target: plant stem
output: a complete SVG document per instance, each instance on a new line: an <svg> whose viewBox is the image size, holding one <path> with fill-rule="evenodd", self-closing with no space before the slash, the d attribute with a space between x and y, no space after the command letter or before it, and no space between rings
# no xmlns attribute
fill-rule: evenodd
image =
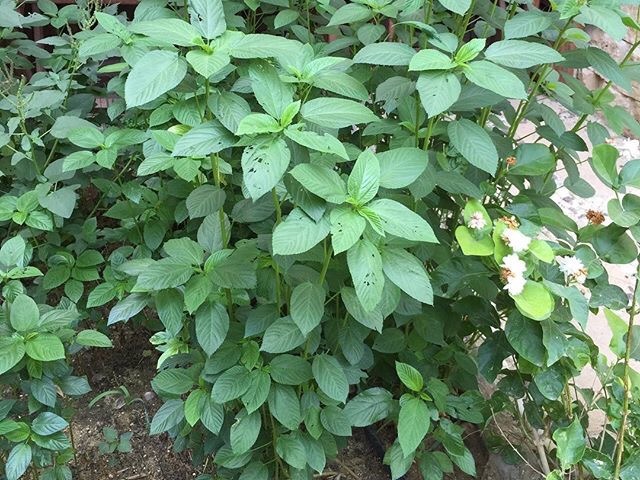
<svg viewBox="0 0 640 480"><path fill-rule="evenodd" d="M627 334L624 362L623 378L624 390L621 425L617 437L616 441L614 479L618 479L620 474L623 456L626 430L626 425L629 413L630 381L630 365L631 351L633 348L633 333L637 304L637 298L640 281L640 262L636 270L636 277L631 306L629 310L629 324Z"/></svg>
<svg viewBox="0 0 640 480"><path fill-rule="evenodd" d="M332 253L332 247L327 248L327 242L325 238L324 245L324 260L319 280L319 284L322 285L324 282L329 265L331 259Z"/></svg>

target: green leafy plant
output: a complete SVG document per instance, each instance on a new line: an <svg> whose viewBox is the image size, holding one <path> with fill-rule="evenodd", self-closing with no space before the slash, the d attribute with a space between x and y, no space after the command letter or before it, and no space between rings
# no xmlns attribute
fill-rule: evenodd
<svg viewBox="0 0 640 480"><path fill-rule="evenodd" d="M154 331L149 340L160 353L152 388L164 401L150 423L151 434L170 433L178 450L190 448L193 460L227 479L307 479L322 471L356 429L386 421L398 431L384 458L395 480L416 464L425 479L439 479L455 468L474 476L476 463L465 441L467 424L490 427L497 413L511 414L539 459L538 469L546 478L633 478L639 464L636 405L638 381L629 361L636 356L636 302L611 282L603 264L628 264L638 258L638 201L627 189L639 185L636 159L618 169L618 152L606 139L626 129L639 134L640 126L609 92L612 85L629 90L634 73L629 63L638 41L620 63L592 44L582 25L597 27L617 41L640 27L615 0L558 1L546 12L526 1L440 0L353 3L207 0L140 2L132 21L91 1L62 7L40 0L40 14L24 18L9 1L0 2L3 77L0 104L1 227L6 235L0 254L4 301L0 321L0 386L11 392L0 408L0 458L6 459L6 479L15 480L29 470L42 478L68 478L72 453L56 392L77 396L90 390L85 380L71 375L69 357L85 346L110 347L106 326L136 318ZM596 193L580 174L581 155L590 155L589 167L616 196L608 205L609 224L598 213L582 228L551 199L557 187L553 172L565 170L564 187L584 198ZM608 361L585 331L590 311L606 312L613 334L614 362ZM43 414L63 419L51 433L60 443L45 445L33 425ZM567 70L592 68L608 82L593 92ZM576 378L587 365L595 369L603 386L599 392L577 387ZM42 25L58 28L58 34L35 44L19 30ZM590 410L603 410L608 421L594 439L588 428ZM569 127L550 105L552 100L578 117ZM480 393L479 376L496 386L491 396ZM496 436L496 448L527 448ZM613 311L628 309L629 325ZM38 67L28 80L15 73ZM533 134L521 134L524 121L533 125ZM21 390L29 399L15 402Z"/></svg>
<svg viewBox="0 0 640 480"><path fill-rule="evenodd" d="M133 450L130 441L133 434L132 432L128 432L120 433L115 429L111 427L104 427L102 431L103 435L103 441L99 443L98 448L99 452L104 455L112 454L116 452L123 453L129 453Z"/></svg>

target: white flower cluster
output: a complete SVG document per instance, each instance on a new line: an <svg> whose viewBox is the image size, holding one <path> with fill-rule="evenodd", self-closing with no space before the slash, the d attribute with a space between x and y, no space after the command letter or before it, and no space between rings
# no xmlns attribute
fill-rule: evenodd
<svg viewBox="0 0 640 480"><path fill-rule="evenodd" d="M501 237L504 242L508 246L516 253L520 253L526 251L529 247L532 239L519 231L519 230L510 228L506 228L502 234Z"/></svg>
<svg viewBox="0 0 640 480"><path fill-rule="evenodd" d="M486 227L487 223L482 212L476 210L471 216L468 222L467 226L471 229L480 230Z"/></svg>
<svg viewBox="0 0 640 480"><path fill-rule="evenodd" d="M522 260L521 260L517 254L513 253L505 256L501 265L502 270L501 273L502 279L506 281L506 284L504 288L511 295L518 295L523 292L526 281L524 274L526 271L526 263Z"/></svg>
<svg viewBox="0 0 640 480"><path fill-rule="evenodd" d="M579 258L572 256L564 256L562 257L557 257L556 260L559 266L560 271L565 275L565 281L569 282L573 281L582 285L586 280L588 271L581 260Z"/></svg>

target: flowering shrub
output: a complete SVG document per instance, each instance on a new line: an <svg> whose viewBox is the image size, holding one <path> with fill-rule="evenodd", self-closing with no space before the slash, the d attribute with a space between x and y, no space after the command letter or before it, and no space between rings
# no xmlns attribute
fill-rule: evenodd
<svg viewBox="0 0 640 480"><path fill-rule="evenodd" d="M356 429L385 421L396 427L384 460L396 480L416 464L425 479L439 479L456 468L474 476L476 463L464 440L467 424L490 428L499 411L513 416L538 456L536 469L548 478L638 478L640 455L638 448L637 374L629 364L637 355L636 297L611 284L604 264L631 264L638 256L639 198L625 189L640 186L639 159L619 166L617 149L605 142L613 132L640 131L635 119L613 103L610 85L631 89L628 63L637 41L621 64L593 45L581 26L600 28L617 41L640 27L614 0L557 0L547 12L526 1L440 0L353 3L195 0L184 2L143 0L130 20L93 0L62 7L39 0L40 13L24 16L8 0L0 1L2 81L0 136L3 193L0 200L2 299L0 326L0 452L7 480L29 476L47 479L71 478L72 446L66 433L73 416L61 401L89 390L86 380L71 375L70 357L84 347L110 347L107 326L149 314L155 332L149 340L161 353L152 387L165 402L151 421L151 434L170 433L178 450L189 448L196 463L215 467L216 476L246 480L307 479L322 471ZM579 171L580 155L590 155L589 166L616 197L608 204L609 223L593 211L582 229L553 201L555 170L565 169L564 187L583 198L595 194ZM614 360L608 361L585 331L590 312L605 311L612 330ZM609 82L602 89L591 91L567 70L592 68ZM578 388L576 377L590 365L603 385L599 391ZM24 36L25 29L48 24L59 32L36 43ZM590 410L603 410L608 421L597 433L588 427ZM508 454L523 447L494 435L492 447ZM558 102L578 118L568 127L548 101ZM496 385L491 395L480 394L479 377ZM523 121L535 125L534 137L520 134ZM613 312L627 309L629 322Z"/></svg>

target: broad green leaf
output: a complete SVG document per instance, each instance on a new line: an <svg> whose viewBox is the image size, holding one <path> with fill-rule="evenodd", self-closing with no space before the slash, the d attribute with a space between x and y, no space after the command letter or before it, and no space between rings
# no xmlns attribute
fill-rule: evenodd
<svg viewBox="0 0 640 480"><path fill-rule="evenodd" d="M9 314L11 326L18 332L28 332L36 329L39 323L40 315L37 304L29 296L19 293L11 304Z"/></svg>
<svg viewBox="0 0 640 480"><path fill-rule="evenodd" d="M368 100L369 94L366 88L360 81L345 73L332 70L326 70L319 73L313 77L311 81L316 88L329 91L343 96L357 100L364 101Z"/></svg>
<svg viewBox="0 0 640 480"><path fill-rule="evenodd" d="M375 387L364 391L353 398L349 401L344 409L344 413L349 419L352 426L357 427L362 427L371 425L387 418L393 409L393 399L391 393L381 388Z"/></svg>
<svg viewBox="0 0 640 480"><path fill-rule="evenodd" d="M463 65L469 62L477 57L484 49L486 45L486 39L482 38L474 38L465 43L459 48L454 57L457 64Z"/></svg>
<svg viewBox="0 0 640 480"><path fill-rule="evenodd" d="M445 70L451 70L457 66L449 56L437 50L431 49L426 49L418 51L412 58L409 67L409 71Z"/></svg>
<svg viewBox="0 0 640 480"><path fill-rule="evenodd" d="M458 78L455 74L447 72L425 72L420 75L416 84L416 88L420 96L421 102L429 117L433 117L446 111L459 99L462 88Z"/></svg>
<svg viewBox="0 0 640 480"><path fill-rule="evenodd" d="M302 416L300 406L300 402L296 393L293 387L273 384L268 398L269 411L282 425L291 430L297 430L299 425L302 421Z"/></svg>
<svg viewBox="0 0 640 480"><path fill-rule="evenodd" d="M195 324L196 336L199 344L208 356L213 355L223 343L227 335L229 328L229 317L226 310L221 304L207 302L197 310L195 317Z"/></svg>
<svg viewBox="0 0 640 480"><path fill-rule="evenodd" d="M324 354L316 355L312 364L312 370L314 377L320 388L330 398L339 402L346 402L349 390L349 383L342 367L335 357Z"/></svg>
<svg viewBox="0 0 640 480"><path fill-rule="evenodd" d="M549 28L554 23L554 15L538 10L532 10L530 11L524 11L517 14L513 17L507 20L504 27L504 34L506 39L522 38L532 36Z"/></svg>
<svg viewBox="0 0 640 480"><path fill-rule="evenodd" d="M59 432L67 428L69 424L66 420L52 412L42 412L34 419L31 425L32 431L39 435L46 436Z"/></svg>
<svg viewBox="0 0 640 480"><path fill-rule="evenodd" d="M582 459L586 449L586 443L583 429L578 419L576 419L567 427L559 428L553 432L553 439L557 446L557 456L561 463L562 469L566 470L575 465Z"/></svg>
<svg viewBox="0 0 640 480"><path fill-rule="evenodd" d="M464 15L470 8L472 4L472 0L438 0L440 4L448 10L452 12L456 13L460 15Z"/></svg>
<svg viewBox="0 0 640 480"><path fill-rule="evenodd" d="M208 185L203 185L193 190L186 199L186 206L190 219L205 217L211 214L216 213L221 209L224 204L226 196L224 191L214 185L206 184Z"/></svg>
<svg viewBox="0 0 640 480"><path fill-rule="evenodd" d="M208 122L200 125L192 129L180 138L175 144L172 155L175 157L204 157L213 153L217 153L233 145L235 141L228 131L216 122Z"/></svg>
<svg viewBox="0 0 640 480"><path fill-rule="evenodd" d="M266 330L263 336L261 350L270 353L282 353L290 351L296 348L304 343L305 337L297 326L290 317L285 317L277 320L270 325Z"/></svg>
<svg viewBox="0 0 640 480"><path fill-rule="evenodd" d="M179 57L177 53L164 50L155 50L147 53L141 58L136 63L127 77L125 84L125 99L128 109L145 104L157 98L178 85L186 75L187 65L185 61Z"/></svg>
<svg viewBox="0 0 640 480"><path fill-rule="evenodd" d="M144 35L162 43L169 42L176 45L189 47L199 43L201 40L198 30L188 23L183 20L176 18L157 18L157 19L131 23L129 29L131 32Z"/></svg>
<svg viewBox="0 0 640 480"><path fill-rule="evenodd" d="M106 139L100 130L94 127L83 127L81 128L74 129L69 132L68 138L70 142L82 148L91 149L96 148L103 144Z"/></svg>
<svg viewBox="0 0 640 480"><path fill-rule="evenodd" d="M405 386L415 392L421 392L424 386L424 381L422 376L419 371L409 364L403 363L396 361L395 363L395 367L398 377Z"/></svg>
<svg viewBox="0 0 640 480"><path fill-rule="evenodd" d="M484 129L472 121L465 119L461 119L448 124L448 133L452 146L458 150L467 161L478 168L491 174L494 175L497 169L498 163L498 154L491 138Z"/></svg>
<svg viewBox="0 0 640 480"><path fill-rule="evenodd" d="M370 312L381 302L384 285L384 277L383 272L382 259L378 250L374 244L367 240L363 239L359 241L347 251L347 262L356 293L365 311Z"/></svg>
<svg viewBox="0 0 640 480"><path fill-rule="evenodd" d="M231 55L237 58L247 59L258 58L289 58L298 54L301 48L301 43L283 37L265 34L247 34L232 47Z"/></svg>
<svg viewBox="0 0 640 480"><path fill-rule="evenodd" d="M543 320L549 317L555 308L555 301L547 289L540 283L529 281L527 282L522 293L513 297L517 307L520 312L527 317L538 321Z"/></svg>
<svg viewBox="0 0 640 480"><path fill-rule="evenodd" d="M14 446L9 453L6 461L5 470L6 480L17 480L22 477L29 467L32 459L32 450L31 446L25 443L21 443Z"/></svg>
<svg viewBox="0 0 640 480"><path fill-rule="evenodd" d="M270 365L271 369L270 373L273 380L281 384L297 386L309 381L313 376L311 366L308 361L299 356L285 354L274 357Z"/></svg>
<svg viewBox="0 0 640 480"><path fill-rule="evenodd" d="M204 390L198 389L192 391L187 398L185 402L184 408L185 412L185 418L188 424L193 427L200 420L201 412L203 408L204 402L207 395Z"/></svg>
<svg viewBox="0 0 640 480"><path fill-rule="evenodd" d="M258 102L268 114L275 118L280 119L288 106L293 103L293 89L291 85L282 81L278 73L274 67L266 63L261 62L251 67L249 71L255 97Z"/></svg>
<svg viewBox="0 0 640 480"><path fill-rule="evenodd" d="M236 454L242 454L248 452L255 443L260 433L262 424L261 419L261 413L257 411L249 414L243 410L236 416L236 420L230 430L230 442L232 450Z"/></svg>
<svg viewBox="0 0 640 480"><path fill-rule="evenodd" d="M135 291L139 292L160 290L168 288L173 288L185 284L194 273L194 268L190 265L186 264L182 261L166 258L150 264L142 271L138 277L135 287Z"/></svg>
<svg viewBox="0 0 640 480"><path fill-rule="evenodd" d="M307 101L301 108L300 113L305 120L327 128L341 128L350 127L357 124L367 123L379 120L373 112L360 103L348 99L321 97Z"/></svg>
<svg viewBox="0 0 640 480"><path fill-rule="evenodd" d="M80 345L96 347L109 348L113 346L111 340L104 334L95 330L82 330L76 335L75 342Z"/></svg>
<svg viewBox="0 0 640 480"><path fill-rule="evenodd" d="M518 40L504 40L492 44L485 50L485 58L490 61L507 67L521 69L543 64L550 64L563 61L564 57L554 49L542 44Z"/></svg>
<svg viewBox="0 0 640 480"><path fill-rule="evenodd" d="M213 39L218 37L224 33L227 27L224 13L222 0L190 0L188 4L191 21L191 23L206 39Z"/></svg>
<svg viewBox="0 0 640 480"><path fill-rule="evenodd" d="M290 306L290 314L293 321L298 327L305 337L316 327L320 324L324 311L325 291L321 286L310 282L306 282L297 286L293 291L291 295Z"/></svg>
<svg viewBox="0 0 640 480"><path fill-rule="evenodd" d="M331 228L332 244L333 250L336 255L345 251L352 247L360 238L364 231L366 226L366 220L349 206L340 206L331 210L330 218Z"/></svg>
<svg viewBox="0 0 640 480"><path fill-rule="evenodd" d="M251 384L250 372L243 366L237 365L228 369L217 378L213 386L211 394L211 399L217 403L222 404L239 398L247 392Z"/></svg>
<svg viewBox="0 0 640 480"><path fill-rule="evenodd" d="M281 28L294 22L297 20L299 14L297 10L287 9L279 11L274 20L274 27L277 29Z"/></svg>
<svg viewBox="0 0 640 480"><path fill-rule="evenodd" d="M167 431L176 426L184 420L184 402L179 399L171 399L163 404L153 418L150 427L150 435L157 435Z"/></svg>
<svg viewBox="0 0 640 480"><path fill-rule="evenodd" d="M345 183L337 172L327 167L313 164L300 164L291 170L291 174L304 188L328 202L339 204L344 202L347 197L347 188Z"/></svg>
<svg viewBox="0 0 640 480"><path fill-rule="evenodd" d="M483 88L498 94L506 98L521 99L525 99L527 96L524 85L519 78L509 71L490 62L483 60L475 61L469 64L464 68L463 73L469 81Z"/></svg>
<svg viewBox="0 0 640 480"><path fill-rule="evenodd" d="M546 145L534 144L522 144L516 150L516 164L509 168L509 175L542 175L546 174L556 167L556 158Z"/></svg>
<svg viewBox="0 0 640 480"><path fill-rule="evenodd" d="M369 205L370 209L378 215L382 222L382 227L385 232L407 240L423 242L439 243L430 225L423 218L400 203L393 200L386 199L374 200Z"/></svg>
<svg viewBox="0 0 640 480"><path fill-rule="evenodd" d="M400 147L376 154L380 165L380 186L385 188L394 189L406 187L416 181L422 174L425 170L428 164L428 155L421 149L409 147Z"/></svg>
<svg viewBox="0 0 640 480"><path fill-rule="evenodd" d="M345 415L343 410L336 406L328 405L322 409L320 416L322 426L329 432L337 436L350 437L352 432L348 417Z"/></svg>
<svg viewBox="0 0 640 480"><path fill-rule="evenodd" d="M428 431L430 426L430 412L426 403L421 399L407 395L401 402L398 424L398 439L403 452L407 456L413 453L419 446L422 442Z"/></svg>
<svg viewBox="0 0 640 480"><path fill-rule="evenodd" d="M296 208L290 213L286 219L275 228L272 237L272 243L273 253L277 255L292 255L306 252L322 241L330 233L330 224L327 218L323 217L319 222L315 222L300 210Z"/></svg>
<svg viewBox="0 0 640 480"><path fill-rule="evenodd" d="M382 42L380 43L374 43L367 45L357 52L353 59L354 63L359 63L375 65L396 66L407 66L411 62L415 52L411 47L404 43L396 42Z"/></svg>
<svg viewBox="0 0 640 480"><path fill-rule="evenodd" d="M371 9L364 5L355 3L349 3L340 7L332 16L328 25L332 26L353 23L369 20L373 15Z"/></svg>
<svg viewBox="0 0 640 480"><path fill-rule="evenodd" d="M253 412L260 408L266 401L271 387L271 379L268 373L260 370L253 370L249 375L250 383L248 390L241 396L242 402L249 413Z"/></svg>
<svg viewBox="0 0 640 480"><path fill-rule="evenodd" d="M13 266L24 266L24 256L26 248L26 244L23 238L19 235L18 235L5 241L0 249L0 263L4 269Z"/></svg>
<svg viewBox="0 0 640 480"><path fill-rule="evenodd" d="M618 184L618 172L616 164L620 154L614 146L607 144L602 144L594 147L592 155L591 164L593 170L602 181L609 187L617 188Z"/></svg>
<svg viewBox="0 0 640 480"><path fill-rule="evenodd" d="M160 394L181 395L190 391L193 387L194 382L192 377L186 369L171 368L173 369L161 370L151 382L154 390Z"/></svg>
<svg viewBox="0 0 640 480"><path fill-rule="evenodd" d="M291 155L286 143L282 138L251 145L245 148L243 152L241 162L242 166L244 183L252 198L255 201L274 188L285 173L290 161Z"/></svg>
<svg viewBox="0 0 640 480"><path fill-rule="evenodd" d="M366 148L359 156L349 176L347 184L347 189L350 196L357 205L363 205L367 203L375 197L378 191L380 184L380 167L378 159L372 151Z"/></svg>
<svg viewBox="0 0 640 480"><path fill-rule="evenodd" d="M237 130L236 135L250 135L271 133L278 132L281 128L277 120L269 115L260 113L252 113L244 118L240 123Z"/></svg>
<svg viewBox="0 0 640 480"><path fill-rule="evenodd" d="M463 253L469 256L490 256L494 254L494 248L495 248L493 240L490 235L484 235L477 238L473 231L465 226L459 226L455 231L455 236Z"/></svg>
<svg viewBox="0 0 640 480"><path fill-rule="evenodd" d="M24 357L25 351L25 347L22 339L10 337L0 338L0 376L12 368Z"/></svg>
<svg viewBox="0 0 640 480"><path fill-rule="evenodd" d="M205 398L201 412L200 419L205 428L216 435L219 434L223 424L224 418L224 407L210 398Z"/></svg>
<svg viewBox="0 0 640 480"><path fill-rule="evenodd" d="M506 323L505 332L507 338L510 344L516 351L521 356L528 361L537 366L542 367L545 362L545 349L543 342L541 328L539 323L524 317L517 312L513 312L509 317Z"/></svg>
<svg viewBox="0 0 640 480"><path fill-rule="evenodd" d="M295 142L310 149L325 153L337 155L346 160L350 159L349 158L343 144L335 137L327 133L321 135L312 131L304 131L291 127L284 130L284 134L289 138Z"/></svg>
<svg viewBox="0 0 640 480"><path fill-rule="evenodd" d="M185 58L197 73L208 79L210 77L220 71L230 63L230 58L227 53L218 51L209 53L202 50L192 50L187 53Z"/></svg>
<svg viewBox="0 0 640 480"><path fill-rule="evenodd" d="M605 78L620 87L629 92L631 91L631 83L628 77L626 76L616 60L615 60L605 51L595 47L588 47L586 50L586 58L592 68Z"/></svg>
<svg viewBox="0 0 640 480"><path fill-rule="evenodd" d="M414 256L405 250L397 248L385 248L382 252L382 256L383 270L386 277L393 283L410 296L421 302L429 305L433 305L433 290L429 278L425 269L421 262Z"/></svg>
<svg viewBox="0 0 640 480"><path fill-rule="evenodd" d="M26 340L25 345L25 352L31 359L42 361L52 361L66 358L65 357L65 350L61 340L56 335L45 333L40 333Z"/></svg>

